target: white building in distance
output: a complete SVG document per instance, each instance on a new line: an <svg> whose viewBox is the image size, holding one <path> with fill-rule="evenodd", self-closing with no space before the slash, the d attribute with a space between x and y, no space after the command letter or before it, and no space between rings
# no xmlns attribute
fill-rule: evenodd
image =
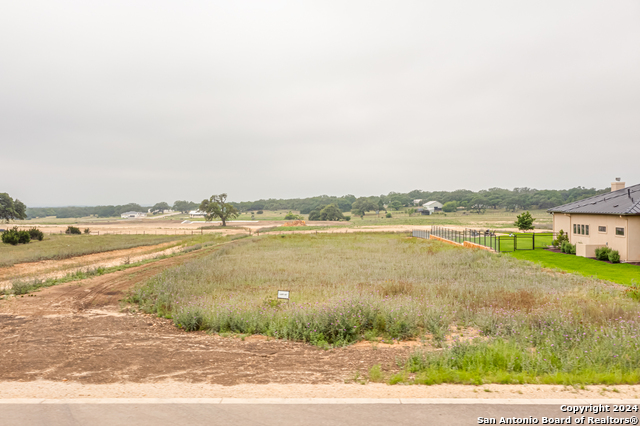
<svg viewBox="0 0 640 426"><path fill-rule="evenodd" d="M199 210L193 210L189 212L189 216L192 218L196 218L205 217L206 213Z"/></svg>
<svg viewBox="0 0 640 426"><path fill-rule="evenodd" d="M424 204L423 203L423 208L429 211L431 215L432 214L437 211L441 211L443 206L443 204L437 201L430 201Z"/></svg>
<svg viewBox="0 0 640 426"><path fill-rule="evenodd" d="M121 214L121 218L127 218L125 219L134 218L142 218L147 216L147 213L141 212L129 211L131 212L125 212Z"/></svg>

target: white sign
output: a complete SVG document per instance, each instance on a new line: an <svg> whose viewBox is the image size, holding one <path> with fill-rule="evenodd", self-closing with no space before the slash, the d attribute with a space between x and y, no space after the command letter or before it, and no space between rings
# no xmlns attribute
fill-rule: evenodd
<svg viewBox="0 0 640 426"><path fill-rule="evenodd" d="M283 291L279 290L278 293L277 298L280 299L289 299L289 295L290 291Z"/></svg>

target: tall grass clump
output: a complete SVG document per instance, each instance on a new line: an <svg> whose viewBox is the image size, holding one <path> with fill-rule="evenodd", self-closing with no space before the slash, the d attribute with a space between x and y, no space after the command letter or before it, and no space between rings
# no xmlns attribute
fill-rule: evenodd
<svg viewBox="0 0 640 426"><path fill-rule="evenodd" d="M185 329L264 335L307 342L323 347L345 345L372 336L407 339L425 336L441 351L418 351L407 360L406 372L412 372L417 383L539 382L632 383L639 377L640 304L620 288L609 283L571 274L552 273L530 263L520 261L509 256L458 248L434 241L412 239L402 235L381 234L303 235L266 236L249 240L164 272L133 291L130 298L144 310L173 319L176 325ZM459 330L473 329L479 338L450 341L454 325ZM287 302L275 299L277 290L291 290L291 300Z"/></svg>

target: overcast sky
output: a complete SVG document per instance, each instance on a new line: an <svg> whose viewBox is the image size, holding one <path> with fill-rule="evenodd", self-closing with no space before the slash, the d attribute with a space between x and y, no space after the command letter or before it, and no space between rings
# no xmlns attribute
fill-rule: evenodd
<svg viewBox="0 0 640 426"><path fill-rule="evenodd" d="M391 191L514 188L562 189L577 186L605 188L618 175L629 185L640 183L640 1L476 1L165 1L3 1L0 23L0 189L32 206L117 204L200 199L226 191L232 201L321 195L377 195Z"/></svg>

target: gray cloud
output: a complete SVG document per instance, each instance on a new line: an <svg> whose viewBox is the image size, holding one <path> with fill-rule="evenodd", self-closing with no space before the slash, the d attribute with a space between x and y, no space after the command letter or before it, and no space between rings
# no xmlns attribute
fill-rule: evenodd
<svg viewBox="0 0 640 426"><path fill-rule="evenodd" d="M501 187L565 188L577 185L603 187L615 176L640 184L640 47L639 4L633 1L573 1L323 2L175 2L162 1L62 2L5 2L0 20L0 147L1 189L31 205L101 204L199 199L225 191L234 200L307 196L322 194L377 194L395 191Z"/></svg>

